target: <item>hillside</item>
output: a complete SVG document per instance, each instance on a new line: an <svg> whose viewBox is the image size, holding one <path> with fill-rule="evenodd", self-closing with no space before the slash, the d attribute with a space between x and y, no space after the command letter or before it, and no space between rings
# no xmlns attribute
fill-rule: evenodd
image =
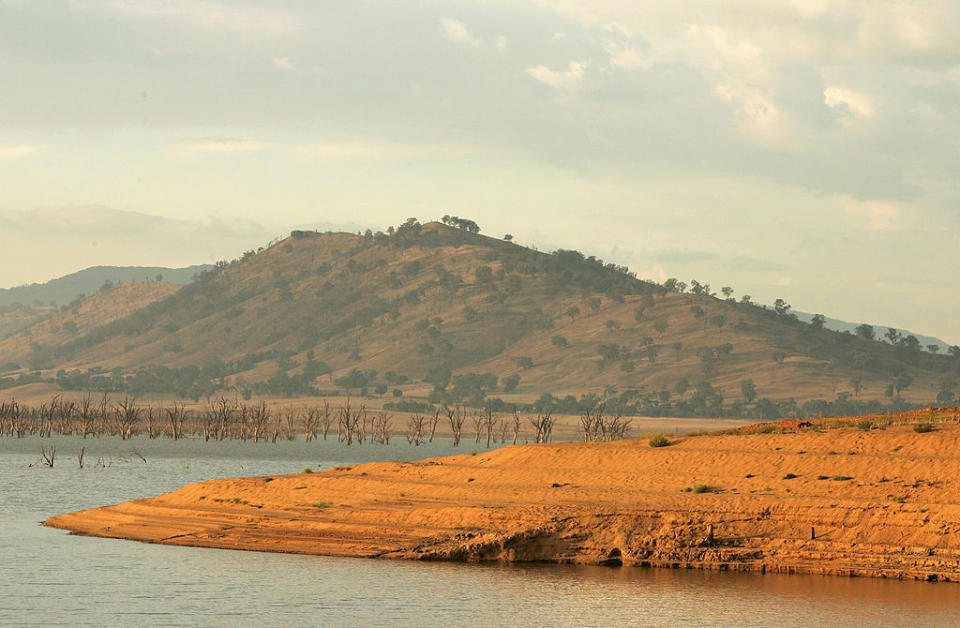
<svg viewBox="0 0 960 628"><path fill-rule="evenodd" d="M914 341L889 344L800 322L783 302L774 309L712 295L709 286L669 281L662 285L639 280L622 268L568 250L548 254L439 223L408 222L386 234L296 232L275 245L202 273L199 280L177 291L149 284L156 300L129 314L77 326L77 332L48 334L36 326L0 344L5 360L56 379L63 388L175 394L196 397L220 391L250 395L344 394L385 396L395 402L446 402L509 409L513 403L574 414L604 401L608 410L654 415L697 416L737 415L774 416L802 413L849 413L952 399L960 357L926 353ZM63 329L64 322L49 320L42 324Z"/></svg>
<svg viewBox="0 0 960 628"><path fill-rule="evenodd" d="M197 274L211 268L208 264L181 268L149 267L131 266L100 266L88 268L44 283L37 283L5 289L0 288L0 306L15 304L28 305L65 305L82 296L95 294L105 283L115 284L133 282L160 281L171 284L184 285L191 282Z"/></svg>

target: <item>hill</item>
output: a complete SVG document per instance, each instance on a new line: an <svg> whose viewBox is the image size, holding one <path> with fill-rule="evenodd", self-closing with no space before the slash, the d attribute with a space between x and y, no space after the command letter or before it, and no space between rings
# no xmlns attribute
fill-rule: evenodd
<svg viewBox="0 0 960 628"><path fill-rule="evenodd" d="M160 281L170 284L183 285L190 283L197 274L210 269L211 265L196 265L183 268L150 267L130 266L100 266L88 268L44 283L37 283L0 290L0 306L15 304L40 306L65 305L81 297L94 294L105 285L133 282Z"/></svg>
<svg viewBox="0 0 960 628"><path fill-rule="evenodd" d="M728 296L717 298L706 285L669 280L662 285L638 279L625 269L573 251L544 253L475 233L474 222L450 220L456 226L410 221L385 233L361 235L299 231L277 244L201 273L198 280L174 292L161 294L140 309L98 325L78 324L74 336L44 336L35 325L0 344L5 359L57 382L62 388L174 394L196 398L215 393L286 396L328 394L374 396L396 408L424 408L426 403L461 403L508 411L518 404L536 410L575 414L604 402L608 411L663 416L773 416L804 414L850 414L952 399L960 363L960 348L947 355L928 354L911 335L894 345L874 340L867 331L841 333L798 320L781 300L772 309ZM70 317L46 324L63 327Z"/></svg>

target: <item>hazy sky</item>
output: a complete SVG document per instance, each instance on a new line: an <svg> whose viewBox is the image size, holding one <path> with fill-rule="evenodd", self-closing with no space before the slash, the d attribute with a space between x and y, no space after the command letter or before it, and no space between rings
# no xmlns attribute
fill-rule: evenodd
<svg viewBox="0 0 960 628"><path fill-rule="evenodd" d="M134 0L0 0L0 287L46 279L94 264L180 265L230 258L299 224L386 225L414 216L427 220L449 213L472 217L492 236L507 233L542 250L571 246L629 266L645 278L696 278L768 302L782 296L797 309L903 327L960 343L960 2L739 1L503 0L441 2Z"/></svg>

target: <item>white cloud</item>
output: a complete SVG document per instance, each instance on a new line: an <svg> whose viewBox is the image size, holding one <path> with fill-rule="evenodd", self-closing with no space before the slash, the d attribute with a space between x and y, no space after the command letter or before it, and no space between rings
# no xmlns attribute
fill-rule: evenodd
<svg viewBox="0 0 960 628"><path fill-rule="evenodd" d="M835 109L843 110L855 115L867 117L874 113L874 107L870 98L862 93L848 88L837 86L827 87L824 91L824 103L828 106Z"/></svg>
<svg viewBox="0 0 960 628"><path fill-rule="evenodd" d="M587 64L579 62L571 61L567 71L556 71L542 65L526 69L525 72L534 79L553 88L572 91L577 89L581 86L585 68Z"/></svg>
<svg viewBox="0 0 960 628"><path fill-rule="evenodd" d="M296 21L289 13L273 8L257 8L230 3L222 3L209 0L68 0L72 9L111 15L126 18L168 21L189 27L212 31L220 31L260 38L288 36L300 30Z"/></svg>
<svg viewBox="0 0 960 628"><path fill-rule="evenodd" d="M496 48L500 53L506 50L507 44L507 40L505 36L499 36L496 41Z"/></svg>
<svg viewBox="0 0 960 628"><path fill-rule="evenodd" d="M450 18L440 18L440 27L446 37L451 41L462 44L478 47L482 45L481 41L473 36L462 21Z"/></svg>
<svg viewBox="0 0 960 628"><path fill-rule="evenodd" d="M893 231L898 229L900 225L901 209L899 204L893 202L872 200L868 201L859 200L844 194L838 198L838 203L850 220L860 229L871 231Z"/></svg>
<svg viewBox="0 0 960 628"><path fill-rule="evenodd" d="M791 285L793 281L792 277L788 276L784 276L777 279L775 284L779 287L787 287Z"/></svg>
<svg viewBox="0 0 960 628"><path fill-rule="evenodd" d="M753 86L733 83L726 83L715 86L714 93L722 100L730 104L734 113L735 120L742 130L755 139L762 142L779 140L783 138L784 129L782 125L784 121L784 115L774 102L771 95L764 90Z"/></svg>
<svg viewBox="0 0 960 628"><path fill-rule="evenodd" d="M0 160L13 160L29 156L37 153L43 150L43 147L34 145L7 145L9 146L0 145Z"/></svg>
<svg viewBox="0 0 960 628"><path fill-rule="evenodd" d="M184 144L188 151L200 153L249 153L256 152L264 148L263 144L249 140L240 138L218 137L211 137L209 138L201 138L187 141Z"/></svg>

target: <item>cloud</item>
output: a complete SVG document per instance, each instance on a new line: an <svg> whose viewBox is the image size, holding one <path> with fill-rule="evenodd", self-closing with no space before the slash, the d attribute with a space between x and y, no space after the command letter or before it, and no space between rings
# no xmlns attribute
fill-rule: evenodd
<svg viewBox="0 0 960 628"><path fill-rule="evenodd" d="M648 56L643 54L634 46L630 44L623 44L609 43L604 47L610 56L610 63L615 66L627 70L640 69L649 70L652 65L652 61Z"/></svg>
<svg viewBox="0 0 960 628"><path fill-rule="evenodd" d="M188 151L200 153L250 153L262 150L265 146L261 143L241 138L219 137L210 137L190 140L182 144Z"/></svg>
<svg viewBox="0 0 960 628"><path fill-rule="evenodd" d="M496 41L496 49L500 52L505 52L507 45L507 40L505 36L499 36Z"/></svg>
<svg viewBox="0 0 960 628"><path fill-rule="evenodd" d="M871 200L867 201L859 200L846 195L839 197L838 203L857 228L870 231L894 231L900 227L901 210L899 204L892 202Z"/></svg>
<svg viewBox="0 0 960 628"><path fill-rule="evenodd" d="M827 87L824 91L824 104L831 108L838 109L859 116L863 116L867 117L873 115L874 108L870 98L862 93L848 88L837 86Z"/></svg>
<svg viewBox="0 0 960 628"><path fill-rule="evenodd" d="M21 158L30 156L42 151L44 147L35 145L0 145L0 161L20 159Z"/></svg>
<svg viewBox="0 0 960 628"><path fill-rule="evenodd" d="M471 34L464 23L459 20L444 17L439 20L441 29L446 37L453 42L477 47L482 46L482 42Z"/></svg>
<svg viewBox="0 0 960 628"><path fill-rule="evenodd" d="M218 31L244 35L257 39L288 36L298 32L299 26L290 13L272 8L258 8L232 3L222 3L209 0L69 0L69 6L76 10L112 15L121 18L172 22L184 26L211 31Z"/></svg>
<svg viewBox="0 0 960 628"><path fill-rule="evenodd" d="M525 72L534 79L553 88L573 91L577 89L581 86L585 68L587 64L575 61L569 63L569 69L565 71L555 71L543 65L538 66L526 69Z"/></svg>
<svg viewBox="0 0 960 628"><path fill-rule="evenodd" d="M430 157L457 157L479 152L476 146L458 143L410 144L364 140L348 140L344 141L318 142L301 146L294 149L301 157L311 159L326 159L372 161L386 161L412 159Z"/></svg>

